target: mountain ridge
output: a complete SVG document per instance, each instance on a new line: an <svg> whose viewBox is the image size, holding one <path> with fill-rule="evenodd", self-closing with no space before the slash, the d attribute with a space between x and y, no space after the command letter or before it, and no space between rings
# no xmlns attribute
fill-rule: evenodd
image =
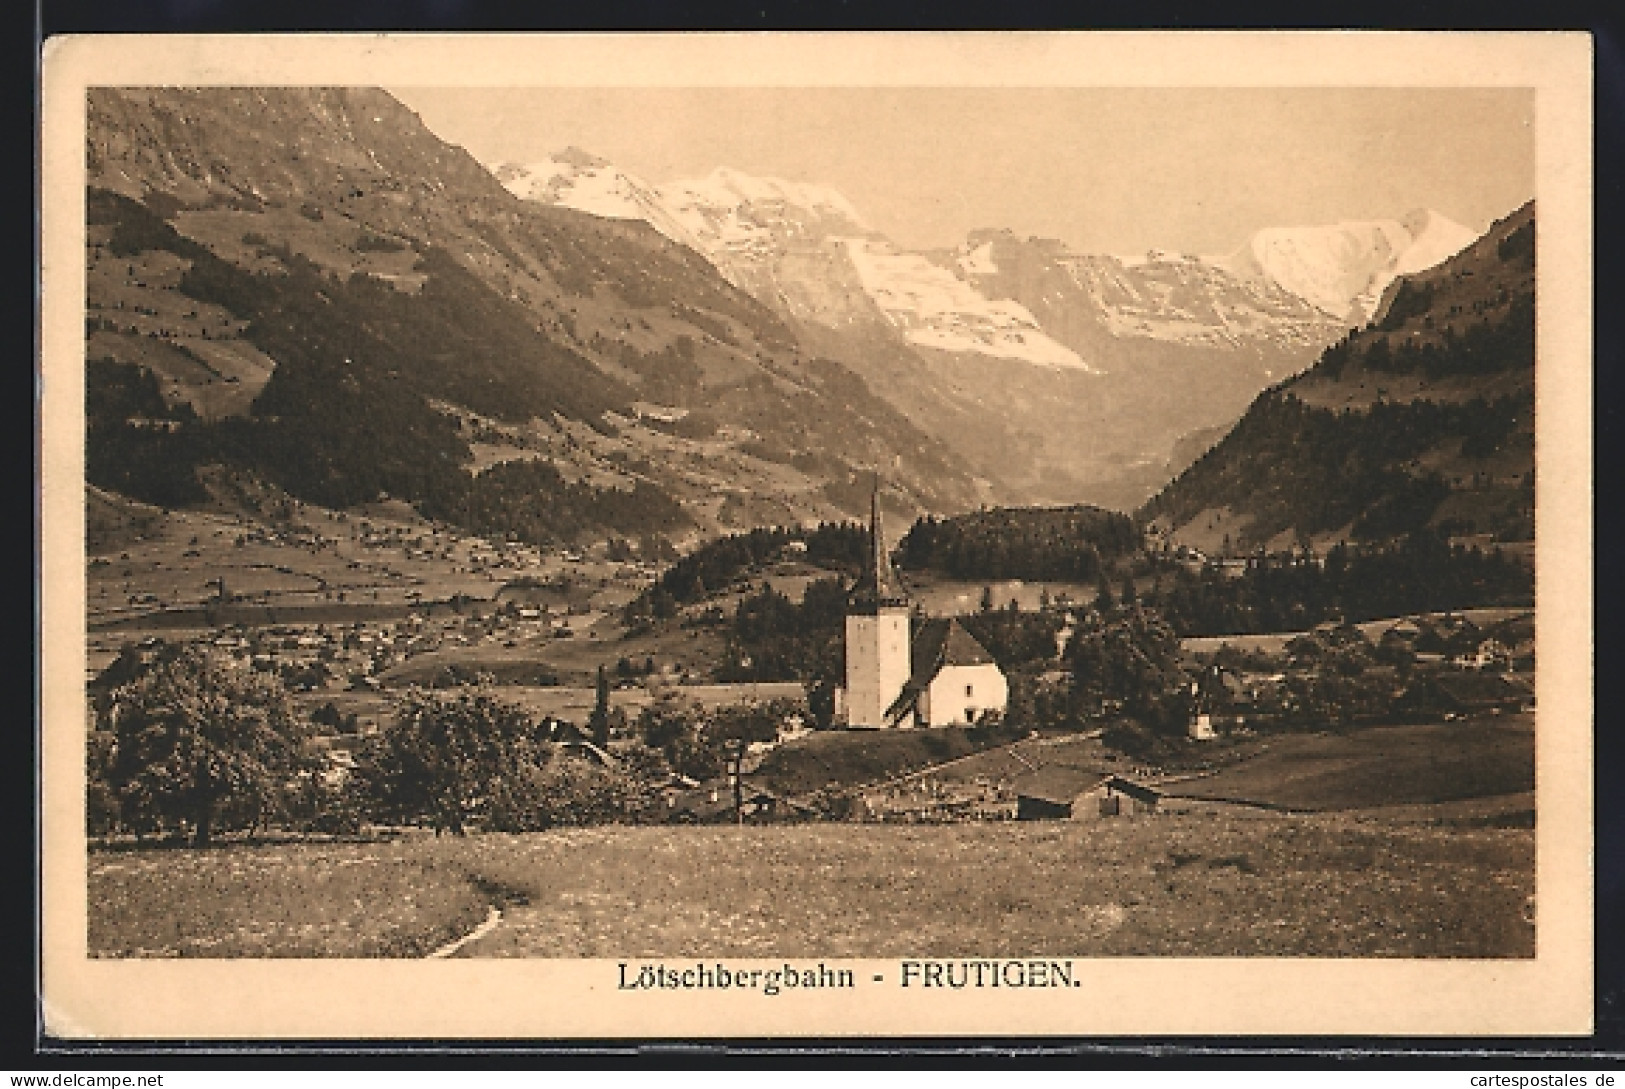
<svg viewBox="0 0 1625 1089"><path fill-rule="evenodd" d="M635 493L642 488L668 530L672 502L698 530L836 518L861 511L860 477L886 467L903 511L967 509L984 493L967 469L839 363L807 351L780 315L720 277L707 259L646 227L518 201L473 157L432 135L411 111L380 90L312 89L94 90L86 141L93 222L87 232L87 354L108 382L146 374L162 400L161 419L118 399L95 425L89 471L115 474L109 485L141 490L131 465L188 493L187 475L214 459L261 471L297 497L344 502L381 490L480 522L484 531L548 532L543 509L524 489L562 499L572 487ZM591 504L582 515L565 536L592 530Z"/></svg>
<svg viewBox="0 0 1625 1089"><path fill-rule="evenodd" d="M1132 510L1182 466L1191 437L1234 422L1261 388L1303 368L1355 324L1353 293L1374 310L1390 265L1425 256L1411 234L1453 238L1437 214L1409 215L1371 229L1390 242L1356 251L1348 298L1320 305L1279 282L1264 266L1235 268L1225 260L1161 253L1132 258L1075 253L1057 239L1019 238L1003 229L973 230L959 246L947 250L907 251L870 228L850 202L825 186L798 187L777 179L754 182L738 171L713 171L712 181L650 185L593 156L591 168L578 168L555 157L542 173L574 180L538 195L511 167L493 167L515 193L576 208L645 221L675 241L695 248L732 282L780 314L804 338L866 377L876 391L927 432L942 437L1010 502L1097 502ZM636 198L608 207L596 197L610 175L636 190ZM1081 423L1090 432L1084 442L1071 437Z"/></svg>
<svg viewBox="0 0 1625 1089"><path fill-rule="evenodd" d="M1394 279L1372 320L1326 350L1312 367L1263 391L1233 429L1141 508L1139 516L1167 540L1212 552L1230 553L1347 541L1377 541L1427 529L1479 544L1532 543L1534 499L1535 205L1533 201L1493 224L1487 233L1439 265Z"/></svg>

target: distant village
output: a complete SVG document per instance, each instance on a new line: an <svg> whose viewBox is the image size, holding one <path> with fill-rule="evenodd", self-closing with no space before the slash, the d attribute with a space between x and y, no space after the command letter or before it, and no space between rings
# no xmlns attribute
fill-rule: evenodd
<svg viewBox="0 0 1625 1089"><path fill-rule="evenodd" d="M770 786L787 762L778 750L815 735L810 683L784 682L720 684L699 665L665 656L617 657L618 620L594 602L607 586L647 586L659 567L623 545L546 556L555 570L540 577L541 549L361 522L349 540L410 562L428 559L497 583L489 598L458 594L432 601L405 587L389 616L308 622L264 622L300 608L262 606L218 575L213 599L192 607L219 626L187 639L241 669L276 676L307 710L316 733L306 743L324 790L342 792L356 771L357 755L381 732L393 698L409 686L492 693L559 694L529 713L536 743L599 774L636 780L636 800L620 803L619 818L681 822L832 819L919 822L1137 816L1156 812L1166 784L1214 762L1202 755L1282 731L1408 721L1433 722L1527 712L1533 708L1534 627L1531 609L1425 615L1355 624L1330 619L1301 634L1185 639L1182 669L1189 680L1183 754L1171 758L1167 741L1119 731L1124 701L1103 697L1089 709L1089 721L1059 732L1042 722L1007 717L1013 696L1031 700L1033 691L1065 689L1072 679L1061 663L1081 624L1100 619L1093 606L1044 588L1036 611L1054 618L1053 656L1009 674L958 618L918 616L882 548L873 545L846 601L844 675L824 724L882 752L889 736L953 731L976 739L961 756L928 763L905 757L801 790ZM710 761L669 758L646 767L661 715L682 719L701 737L726 707L748 708L754 725ZM90 683L92 736L111 690L137 676L174 641L153 633L129 643ZM602 639L596 692L525 652L554 640ZM233 548L266 545L323 553L338 543L312 530L246 528ZM337 582L319 594L354 616L370 599ZM349 559L344 570L393 573L390 563ZM469 666L459 653L483 646L504 656ZM878 501L871 510L871 531L880 530ZM1192 552L1180 562L1206 563Z"/></svg>

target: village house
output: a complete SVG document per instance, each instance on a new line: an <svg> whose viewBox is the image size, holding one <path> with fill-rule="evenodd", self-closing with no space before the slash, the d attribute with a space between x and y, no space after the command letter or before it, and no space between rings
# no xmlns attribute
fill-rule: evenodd
<svg viewBox="0 0 1625 1089"><path fill-rule="evenodd" d="M1206 668L1196 680L1191 682L1192 710L1187 733L1190 739L1200 741L1217 740L1220 729L1230 729L1245 725L1247 710L1251 707L1253 700L1242 679L1233 672L1215 664Z"/></svg>
<svg viewBox="0 0 1625 1089"><path fill-rule="evenodd" d="M1453 660L1453 664L1463 668L1482 670L1488 669L1505 670L1511 668L1512 654L1510 649L1496 639L1490 638L1481 641L1473 650L1457 655Z"/></svg>

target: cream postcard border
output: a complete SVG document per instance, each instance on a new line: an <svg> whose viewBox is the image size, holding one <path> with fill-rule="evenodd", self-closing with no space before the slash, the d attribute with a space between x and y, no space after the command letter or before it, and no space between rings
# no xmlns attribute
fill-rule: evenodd
<svg viewBox="0 0 1625 1089"><path fill-rule="evenodd" d="M848 33L76 36L46 41L43 58L41 360L41 945L45 1030L80 1038L671 1038L915 1035L1337 1034L1403 1036L1587 1035L1592 1029L1593 946L1591 461L1592 41L1586 33L1265 32ZM1083 990L898 991L896 961L842 961L860 980L856 991L616 992L614 961L95 961L86 956L86 855L83 830L85 597L83 458L85 89L96 85L849 86L1528 87L1536 89L1538 238L1537 567L1537 957L1527 961L1115 958L1078 960ZM863 982L884 971L887 985Z"/></svg>

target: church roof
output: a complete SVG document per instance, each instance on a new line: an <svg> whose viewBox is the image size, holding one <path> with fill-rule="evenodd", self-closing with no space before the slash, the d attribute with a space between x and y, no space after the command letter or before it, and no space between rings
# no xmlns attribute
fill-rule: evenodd
<svg viewBox="0 0 1625 1089"><path fill-rule="evenodd" d="M924 620L912 642L911 653L912 676L927 683L943 666L952 665L966 666L993 663L994 659L979 642L965 629L957 618Z"/></svg>

